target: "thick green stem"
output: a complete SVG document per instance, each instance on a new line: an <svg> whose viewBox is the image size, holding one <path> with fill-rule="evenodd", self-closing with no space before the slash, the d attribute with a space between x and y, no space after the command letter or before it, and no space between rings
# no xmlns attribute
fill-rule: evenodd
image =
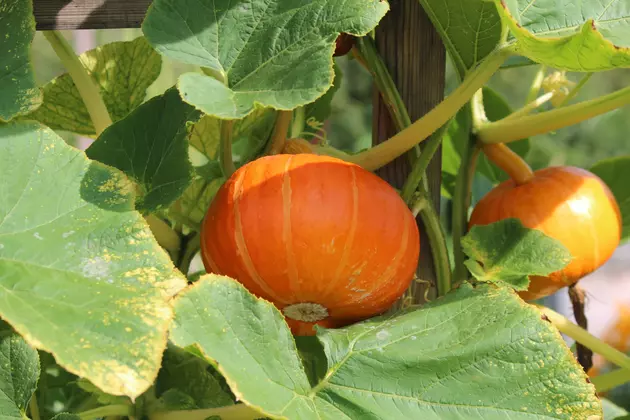
<svg viewBox="0 0 630 420"><path fill-rule="evenodd" d="M467 279L467 270L464 264L465 259L465 255L461 246L461 240L467 231L468 217L468 210L470 206L472 185L475 172L476 164L480 151L476 144L476 139L472 137L462 152L462 157L456 180L455 189L453 195L452 234L453 245L454 267L452 279L453 284L456 285Z"/></svg>
<svg viewBox="0 0 630 420"><path fill-rule="evenodd" d="M106 406L100 407L94 409L82 412L77 414L82 420L87 420L109 416L130 416L134 414L132 406L128 405L110 405Z"/></svg>
<svg viewBox="0 0 630 420"><path fill-rule="evenodd" d="M431 138L426 144L421 154L414 163L411 172L402 188L402 197L408 204L412 199L414 194L421 185L426 170L430 162L441 143L444 134L448 128L448 124L444 124L439 130L432 134Z"/></svg>
<svg viewBox="0 0 630 420"><path fill-rule="evenodd" d="M299 107L294 110L293 115L293 122L291 126L290 134L291 138L296 138L301 136L305 127L306 118L305 107Z"/></svg>
<svg viewBox="0 0 630 420"><path fill-rule="evenodd" d="M352 161L368 170L373 171L385 165L423 141L448 121L452 117L468 102L475 92L485 84L512 52L507 48L499 48L483 60L475 70L471 72L451 94L429 112L409 126L386 141L351 157Z"/></svg>
<svg viewBox="0 0 630 420"><path fill-rule="evenodd" d="M86 107L94 126L97 136L106 128L112 124L111 118L101 95L98 87L66 39L57 31L43 31L44 35L61 61L64 65L73 81Z"/></svg>
<svg viewBox="0 0 630 420"><path fill-rule="evenodd" d="M267 148L266 154L271 155L281 153L284 147L286 141L288 129L291 124L293 113L293 111L278 111L277 117L271 138Z"/></svg>
<svg viewBox="0 0 630 420"><path fill-rule="evenodd" d="M177 255L180 248L180 237L167 223L158 217L152 214L151 214L144 217L158 243L161 246L172 255Z"/></svg>
<svg viewBox="0 0 630 420"><path fill-rule="evenodd" d="M233 160L232 152L233 120L221 120L220 146L219 157L224 176L227 178L231 176L236 170Z"/></svg>
<svg viewBox="0 0 630 420"><path fill-rule="evenodd" d="M360 58L368 70L372 75L374 81L395 125L399 130L403 130L411 125L411 119L406 111L406 107L390 74L376 47L374 41L371 37L367 36L357 39L356 46ZM419 149L417 149L417 155L419 155Z"/></svg>
<svg viewBox="0 0 630 420"><path fill-rule="evenodd" d="M264 418L264 414L245 404L237 404L235 405L217 408L190 410L183 410L167 412L157 412L153 413L149 416L149 420L204 420L208 418L218 417L222 420L252 420Z"/></svg>
<svg viewBox="0 0 630 420"><path fill-rule="evenodd" d="M558 330L579 343L590 349L594 352L599 354L609 361L624 369L630 369L630 357L601 340L560 314L547 307L537 306L540 310Z"/></svg>
<svg viewBox="0 0 630 420"><path fill-rule="evenodd" d="M436 275L436 281L437 297L443 296L452 289L451 271L447 243L445 237L438 215L434 209L432 201L426 194L422 194L420 200L411 208L415 216L419 213L425 227L431 248Z"/></svg>
<svg viewBox="0 0 630 420"><path fill-rule="evenodd" d="M618 369L611 372L590 378L592 383L595 387L598 393L603 393L608 391L619 386L630 382L630 369Z"/></svg>
<svg viewBox="0 0 630 420"><path fill-rule="evenodd" d="M501 120L484 124L479 128L477 135L483 143L505 143L518 140L573 125L588 119L608 112L623 106L630 104L630 86L615 92L593 99L536 114L515 119Z"/></svg>

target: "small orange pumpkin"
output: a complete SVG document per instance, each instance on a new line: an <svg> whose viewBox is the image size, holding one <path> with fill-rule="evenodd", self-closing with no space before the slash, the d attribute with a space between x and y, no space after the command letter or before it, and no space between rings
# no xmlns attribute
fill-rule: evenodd
<svg viewBox="0 0 630 420"><path fill-rule="evenodd" d="M295 335L314 335L314 324L335 328L350 324L384 312L402 295L413 279L419 256L419 232L413 215L395 190L380 178L356 165L335 158L310 154L280 154L260 158L241 167L221 186L204 219L201 237L201 255L207 271L235 278L254 294L272 302L282 311Z"/></svg>
<svg viewBox="0 0 630 420"><path fill-rule="evenodd" d="M529 289L518 294L525 300L533 300L550 295L563 287L571 285L601 266L610 258L620 242L622 226L619 207L611 191L603 181L592 173L580 168L565 166L545 168L534 172L532 179L518 186L513 180L507 180L494 188L477 203L471 215L469 226L484 225L508 218L518 218L525 227L539 230L563 244L573 256L572 261L563 269L546 276L531 276Z"/></svg>

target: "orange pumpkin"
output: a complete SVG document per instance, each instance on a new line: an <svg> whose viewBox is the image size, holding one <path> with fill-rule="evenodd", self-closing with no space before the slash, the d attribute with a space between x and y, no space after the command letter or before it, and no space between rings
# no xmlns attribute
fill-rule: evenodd
<svg viewBox="0 0 630 420"><path fill-rule="evenodd" d="M315 324L329 327L339 327L383 313L402 295L413 279L419 256L419 233L414 217L396 191L380 178L356 165L335 158L310 154L281 154L259 158L241 167L222 185L208 210L203 223L201 239L201 255L207 271L235 278L254 294L274 303L283 313L295 335L313 335Z"/></svg>
<svg viewBox="0 0 630 420"><path fill-rule="evenodd" d="M572 261L563 269L546 276L530 276L530 285L527 291L518 293L524 300L532 300L547 296L566 286L576 283L581 278L597 269L609 259L620 242L622 226L619 207L612 193L604 182L594 174L581 168L562 166L564 167L551 167L535 171L532 179L520 185L511 180L505 181L494 188L478 202L473 211L468 226L489 224L507 218L518 218L525 227L541 230L546 235L559 241L569 250L573 257Z"/></svg>

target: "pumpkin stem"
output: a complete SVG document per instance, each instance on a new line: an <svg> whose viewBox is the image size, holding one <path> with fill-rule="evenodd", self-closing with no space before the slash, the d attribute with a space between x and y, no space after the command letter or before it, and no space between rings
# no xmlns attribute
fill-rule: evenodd
<svg viewBox="0 0 630 420"><path fill-rule="evenodd" d="M306 322L316 322L324 319L329 316L328 311L325 307L319 304L315 303L304 302L302 303L292 304L282 309L283 314L287 317L294 320Z"/></svg>
<svg viewBox="0 0 630 420"><path fill-rule="evenodd" d="M293 111L284 111L282 110L278 112L274 128L268 148L267 154L272 155L280 153L283 149L286 141L287 136L287 132L292 121Z"/></svg>
<svg viewBox="0 0 630 420"><path fill-rule="evenodd" d="M494 144L482 144L481 146L484 153L488 158L491 161L507 174L518 186L526 183L532 179L534 175L531 168L519 155L514 152L503 143L498 143Z"/></svg>

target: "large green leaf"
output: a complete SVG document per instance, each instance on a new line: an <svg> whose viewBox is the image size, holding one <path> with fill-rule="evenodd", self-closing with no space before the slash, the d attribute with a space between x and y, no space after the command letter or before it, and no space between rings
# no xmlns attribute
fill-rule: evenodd
<svg viewBox="0 0 630 420"><path fill-rule="evenodd" d="M189 137L190 146L203 155L206 164L196 167L193 182L184 192L170 207L168 211L169 217L194 229L198 230L208 207L216 192L225 179L218 161L218 154L220 138L220 128L221 120L211 116L205 115L196 123L192 126ZM235 121L233 125L233 157L237 166L240 166L259 155L263 150L274 126L276 112L268 108L259 108L243 119Z"/></svg>
<svg viewBox="0 0 630 420"><path fill-rule="evenodd" d="M97 84L107 108L114 122L123 118L144 101L147 89L159 76L161 68L161 56L154 51L143 36L130 41L112 42L86 52L80 55L79 59ZM44 101L41 107L27 117L37 120L54 129L69 131L92 137L97 135L86 107L70 75L66 73L52 80L44 86Z"/></svg>
<svg viewBox="0 0 630 420"><path fill-rule="evenodd" d="M171 333L172 340L181 347L197 346L220 370L236 395L244 402L271 416L305 420L314 419L425 419L429 420L470 419L584 419L601 414L602 410L593 387L554 327L541 319L540 311L520 300L510 289L484 284L473 287L467 283L433 303L389 317L377 318L338 330L318 330L328 361L328 369L324 378L314 387L310 385L291 334L280 312L272 305L251 295L238 282L222 276L207 275L176 298L175 307L176 315Z"/></svg>
<svg viewBox="0 0 630 420"><path fill-rule="evenodd" d="M312 1L260 0L154 0L142 26L145 35L158 52L176 60L209 68L219 76L215 78L196 73L186 73L179 78L178 87L184 99L208 114L224 119L239 119L252 112L256 105L288 110L314 101L329 89L333 80L332 56L337 35L341 32L362 36L373 29L388 10L388 3L380 0L318 0Z"/></svg>
<svg viewBox="0 0 630 420"><path fill-rule="evenodd" d="M460 78L463 78L467 71L472 68L495 48L500 39L502 31L501 19L494 5L490 2L483 0L419 0L442 39L447 49Z"/></svg>
<svg viewBox="0 0 630 420"><path fill-rule="evenodd" d="M133 187L123 174L97 162L88 160L82 152L69 146L50 129L33 122L0 125L0 273L0 316L13 326L32 346L52 353L59 364L69 371L87 379L109 394L136 397L152 384L158 372L162 353L166 345L166 333L172 314L168 299L185 285L185 279L174 268L168 256L154 239L146 222L133 208Z"/></svg>
<svg viewBox="0 0 630 420"><path fill-rule="evenodd" d="M169 205L180 196L190 183L192 178L192 168L188 155L188 145L186 139L188 132L187 124L191 121L197 121L201 113L182 101L176 88L171 88L162 95L155 97L143 104L126 117L106 129L86 151L88 157L117 168L136 181L140 188L141 194L136 201L136 209L143 211L154 211Z"/></svg>
<svg viewBox="0 0 630 420"><path fill-rule="evenodd" d="M563 268L569 263L572 257L569 251L561 243L547 236L539 230L526 228L518 219L509 218L491 224L474 226L462 240L463 251L471 258L464 262L475 278L479 280L499 283L504 282L510 284L517 290L526 290L529 284L529 275L546 275Z"/></svg>
<svg viewBox="0 0 630 420"><path fill-rule="evenodd" d="M533 60L560 69L585 72L599 71L622 67L630 67L630 5L627 0L585 1L559 0L493 0L504 21L509 27L516 40L516 52Z"/></svg>
<svg viewBox="0 0 630 420"><path fill-rule="evenodd" d="M40 372L39 360L37 351L32 348L16 333L0 337L0 419L5 420L24 420L26 408L36 388Z"/></svg>
<svg viewBox="0 0 630 420"><path fill-rule="evenodd" d="M7 121L19 115L26 114L41 105L42 99L42 94L35 81L33 69L30 59L30 50L32 41L35 34L35 22L33 16L32 0L3 0L0 5L0 121Z"/></svg>
<svg viewBox="0 0 630 420"><path fill-rule="evenodd" d="M590 170L604 181L611 190L620 208L623 223L622 240L627 240L630 236L630 185L628 181L630 178L630 155L626 155L603 160L595 164Z"/></svg>

